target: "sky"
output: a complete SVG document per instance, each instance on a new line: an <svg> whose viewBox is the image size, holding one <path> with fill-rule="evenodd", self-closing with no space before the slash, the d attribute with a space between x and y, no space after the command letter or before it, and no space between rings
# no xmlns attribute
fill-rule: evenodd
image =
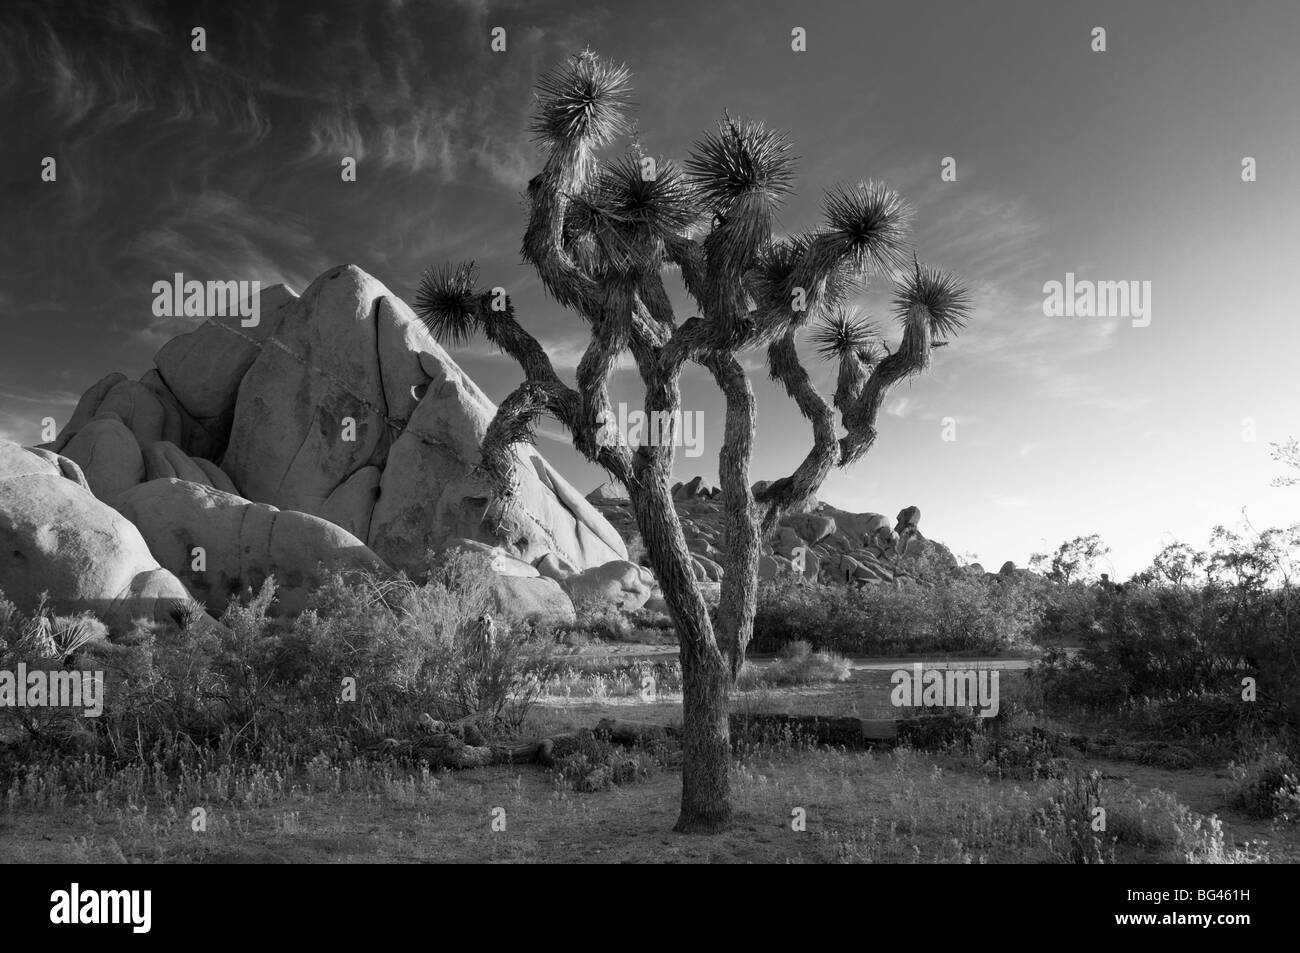
<svg viewBox="0 0 1300 953"><path fill-rule="evenodd" d="M855 513L921 507L923 533L991 569L1094 532L1113 550L1104 568L1126 577L1172 540L1204 544L1214 524L1270 526L1300 522L1300 488L1276 488L1269 445L1300 433L1300 323L1291 279L1300 242L1300 5L1293 2L862 2L425 2L180 3L6 0L0 17L0 437L36 444L44 416L65 422L82 391L114 369L138 378L159 346L197 319L154 317L152 283L180 271L188 278L282 282L299 291L330 266L354 262L409 302L426 266L475 259L486 284L507 287L520 317L570 380L586 342L582 320L554 305L520 257L524 186L541 162L526 125L538 74L584 47L626 64L634 76L638 140L651 154L680 160L726 110L788 131L800 156L798 189L778 216L782 232L815 226L828 187L880 178L901 191L915 208L913 239L921 259L961 275L973 294L973 320L925 374L891 391L871 454L827 479L819 498ZM805 454L812 434L790 401L767 381L762 352L744 353L759 403L754 480L787 474ZM1076 280L1150 282L1147 319L1044 314L1045 284ZM677 459L676 476L716 482L723 404L710 378L692 368L683 379L683 408L703 414L702 456ZM517 367L479 341L451 353L493 398L500 400L522 379ZM537 445L584 492L604 479L548 425ZM869 286L858 302L891 333L887 285ZM613 380L613 398L639 408L642 390L629 364ZM829 395L835 372L803 348L811 373ZM342 156L357 158L357 182L341 181ZM40 180L44 157L56 158L57 181ZM192 28L206 30L207 52L191 49ZM505 28L506 51L490 49L493 28ZM794 28L806 30L806 51L790 49ZM1105 52L1093 50L1095 27L1105 28ZM1244 158L1254 158L1255 181L1243 181ZM947 157L955 160L955 182L940 176Z"/></svg>

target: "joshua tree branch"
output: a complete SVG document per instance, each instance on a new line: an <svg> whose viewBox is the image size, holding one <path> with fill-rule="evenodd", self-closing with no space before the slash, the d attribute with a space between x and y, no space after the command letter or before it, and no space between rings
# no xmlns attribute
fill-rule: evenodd
<svg viewBox="0 0 1300 953"><path fill-rule="evenodd" d="M760 496L759 501L764 509L761 532L765 535L773 529L783 514L804 504L819 487L839 459L834 411L830 405L814 386L798 355L794 329L790 329L768 348L768 361L771 378L782 384L786 391L812 426L814 442L805 458L793 473L770 484Z"/></svg>
<svg viewBox="0 0 1300 953"><path fill-rule="evenodd" d="M718 641L733 678L737 675L753 630L754 612L754 584L760 545L760 535L749 478L749 462L752 456L755 427L755 404L750 382L739 361L730 353L710 352L699 362L710 371L726 398L727 411L719 464L724 520L724 545L726 550L718 616Z"/></svg>
<svg viewBox="0 0 1300 953"><path fill-rule="evenodd" d="M705 297L705 267L703 250L698 241L682 236L671 236L665 240L665 252L668 260L679 268L685 289L699 307L703 308L703 301Z"/></svg>
<svg viewBox="0 0 1300 953"><path fill-rule="evenodd" d="M602 442L599 435L609 433L605 425L613 416L608 390L608 381L621 353L627 349L634 301L630 290L621 283L612 283L605 286L602 304L603 319L594 326L591 340L577 370L577 379L581 403L581 431L574 431L579 450L590 457L598 451L597 443Z"/></svg>
<svg viewBox="0 0 1300 953"><path fill-rule="evenodd" d="M544 285L560 304L573 309L593 321L597 313L596 301L598 290L596 282L580 269L568 251L564 239L564 219L572 196L586 185L590 163L589 150L583 143L573 145L557 145L552 151L542 172L529 183L530 216L525 232L522 249L523 259L535 267Z"/></svg>
<svg viewBox="0 0 1300 953"><path fill-rule="evenodd" d="M844 429L848 432L840 441L840 459L838 465L842 467L858 460L870 449L877 435L875 424L885 396L894 385L925 370L929 364L931 349L931 331L924 319L928 316L914 309L906 325L900 348L879 362L862 385L856 399L848 399L842 409ZM843 360L841 366L841 381L845 373ZM857 369L850 366L849 375L856 373ZM850 360L859 360L855 354Z"/></svg>
<svg viewBox="0 0 1300 953"><path fill-rule="evenodd" d="M529 436L536 417L535 409L544 399L544 408L569 431L578 450L625 485L631 474L631 456L627 449L614 444L602 445L597 439L598 420L604 377L598 377L600 394L584 399L584 395L563 383L556 373L548 356L538 341L517 323L512 305L508 300L504 312L489 311L489 295L479 298L481 325L487 339L518 362L526 375L526 381L510 398L518 400L507 413L506 403L497 409L501 435L520 435L518 414L527 419ZM592 412L588 401L596 402L596 413ZM605 395L604 406L609 406Z"/></svg>

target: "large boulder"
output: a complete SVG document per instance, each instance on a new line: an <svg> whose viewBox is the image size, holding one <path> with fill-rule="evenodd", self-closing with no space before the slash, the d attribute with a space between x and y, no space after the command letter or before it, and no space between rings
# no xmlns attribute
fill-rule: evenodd
<svg viewBox="0 0 1300 953"><path fill-rule="evenodd" d="M952 572L960 566L959 562L948 546L933 540L925 539L924 544L924 549L927 555L945 571Z"/></svg>
<svg viewBox="0 0 1300 953"><path fill-rule="evenodd" d="M792 558L796 549L806 548L804 539L790 526L782 525L776 528L771 545L774 552L788 558Z"/></svg>
<svg viewBox="0 0 1300 953"><path fill-rule="evenodd" d="M489 579L489 589L494 614L515 620L559 624L571 624L577 619L572 601L556 580L540 576L529 577L492 574Z"/></svg>
<svg viewBox="0 0 1300 953"><path fill-rule="evenodd" d="M892 525L885 516L875 513L853 513L824 504L818 509L818 515L834 519L837 532L845 535L859 543L867 539L882 526L888 530Z"/></svg>
<svg viewBox="0 0 1300 953"><path fill-rule="evenodd" d="M628 612L641 608L652 595L655 585L654 575L651 570L626 560L610 562L569 576L560 583L575 602L607 605Z"/></svg>
<svg viewBox="0 0 1300 953"><path fill-rule="evenodd" d="M721 583L725 570L717 561L706 555L692 554L693 566L702 570L706 581L714 583Z"/></svg>
<svg viewBox="0 0 1300 953"><path fill-rule="evenodd" d="M106 394L118 384L128 379L119 372L113 372L102 378L83 393L67 423L52 442L43 448L60 454L74 435L96 416Z"/></svg>
<svg viewBox="0 0 1300 953"><path fill-rule="evenodd" d="M812 513L788 515L782 522L796 532L801 538L809 543L817 543L835 534L837 530L837 525L833 517Z"/></svg>
<svg viewBox="0 0 1300 953"><path fill-rule="evenodd" d="M757 572L759 581L775 581L789 575L793 570L792 564L790 560L780 555L761 555L758 561Z"/></svg>
<svg viewBox="0 0 1300 953"><path fill-rule="evenodd" d="M259 355L262 346L272 335L297 296L282 283L261 290L259 301L259 323L252 327L243 327L240 316L211 317L196 329L171 339L155 354L154 363L158 374L180 405L212 437L211 456L219 458L228 441L240 384L245 374Z"/></svg>
<svg viewBox="0 0 1300 953"><path fill-rule="evenodd" d="M8 442L0 442L0 590L21 609L31 611L43 591L49 594L54 609L65 612L91 610L118 632L137 617L164 620L190 596L179 580L159 565L138 530L124 517L92 494L84 476L73 461L49 452L28 450Z"/></svg>
<svg viewBox="0 0 1300 953"><path fill-rule="evenodd" d="M191 457L174 444L167 441L157 441L144 452L145 480L177 479L209 486L227 493L238 495L238 491L228 476L215 464L206 459Z"/></svg>
<svg viewBox="0 0 1300 953"><path fill-rule="evenodd" d="M693 500L707 495L707 489L703 487L703 478L697 475L688 482L675 486L672 494L674 500L685 501Z"/></svg>
<svg viewBox="0 0 1300 953"><path fill-rule="evenodd" d="M310 593L322 581L321 568L386 572L388 567L362 542L330 522L308 514L280 510L203 485L175 479L159 479L138 485L120 496L117 508L139 529L153 554L185 584L191 594L214 612L222 612L233 596L257 590L267 578L274 575L277 587L276 612L293 615L303 609ZM202 549L202 559L196 562L196 546Z"/></svg>
<svg viewBox="0 0 1300 953"><path fill-rule="evenodd" d="M283 312L241 379L222 467L249 499L324 517L366 533L363 538L387 562L414 574L421 571L427 552L461 536L501 546L528 563L550 552L583 569L627 556L622 540L600 513L528 444L515 447L515 493L508 505L497 502L494 490L477 470L482 439L497 408L434 340L408 307L376 280L352 265L332 268L279 310Z"/></svg>
<svg viewBox="0 0 1300 953"><path fill-rule="evenodd" d="M106 412L87 422L67 442L61 454L78 464L82 470L91 490L98 499L111 505L115 503L119 495L144 480L146 467L137 438L116 413Z"/></svg>
<svg viewBox="0 0 1300 953"><path fill-rule="evenodd" d="M174 399L143 381L123 381L116 385L105 395L96 412L96 417L115 414L135 436L141 448L159 440L167 440L181 445L184 441L186 423L181 410Z"/></svg>
<svg viewBox="0 0 1300 953"><path fill-rule="evenodd" d="M552 553L548 553L534 563L534 567L540 575L559 581L565 580L579 571L571 564Z"/></svg>
<svg viewBox="0 0 1300 953"><path fill-rule="evenodd" d="M917 533L913 533L901 536L895 545L895 554L901 558L913 559L922 555L926 549L926 540Z"/></svg>
<svg viewBox="0 0 1300 953"><path fill-rule="evenodd" d="M908 506L901 510L897 517L897 521L894 531L902 536L908 528L918 528L921 515L918 507L914 506Z"/></svg>

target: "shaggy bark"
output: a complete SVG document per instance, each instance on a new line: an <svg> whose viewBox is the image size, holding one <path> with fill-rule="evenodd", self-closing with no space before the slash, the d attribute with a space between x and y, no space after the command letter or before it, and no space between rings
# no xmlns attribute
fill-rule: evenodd
<svg viewBox="0 0 1300 953"><path fill-rule="evenodd" d="M757 565L760 553L761 537L749 476L749 463L752 456L755 431L755 407L751 385L738 360L732 355L715 352L701 362L711 371L726 399L726 418L723 444L720 453L719 470L724 520L724 570L718 612L718 638L732 681L737 676L753 633L757 591Z"/></svg>

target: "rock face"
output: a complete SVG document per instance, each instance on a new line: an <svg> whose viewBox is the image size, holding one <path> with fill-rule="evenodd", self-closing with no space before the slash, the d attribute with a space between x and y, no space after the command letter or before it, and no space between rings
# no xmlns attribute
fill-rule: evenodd
<svg viewBox="0 0 1300 953"><path fill-rule="evenodd" d="M550 552L584 568L627 556L621 540L595 509L531 447L517 447L518 503L497 526L482 525L492 490L475 473L481 441L496 408L431 337L408 307L371 276L351 266L333 269L313 282L300 298L285 305L275 329L241 379L223 468L249 499L321 516L364 533L365 541L393 566L419 573L427 551L459 536L497 543L528 563Z"/></svg>
<svg viewBox="0 0 1300 953"><path fill-rule="evenodd" d="M337 526L317 517L252 502L209 486L175 479L159 479L138 485L122 495L117 508L139 528L151 552L181 580L192 595L214 612L223 612L232 596L256 590L273 574L277 584L276 612L287 614L301 612L311 592L322 580L319 567L384 571L388 567L360 541ZM202 549L201 568L196 568L196 546Z"/></svg>
<svg viewBox="0 0 1300 953"><path fill-rule="evenodd" d="M239 317L216 317L166 343L155 356L156 367L136 382L114 372L86 391L67 425L47 448L82 463L91 491L112 506L136 486L170 479L207 487L273 509L243 509L247 513L282 512L275 522L291 524L290 512L326 520L343 532L329 538L348 549L359 543L394 568L422 577L428 553L458 538L478 540L530 564L551 555L553 564L575 572L627 557L619 533L530 445L516 448L517 494L509 509L484 521L494 494L477 472L481 442L496 407L433 339L408 307L376 280L351 265L324 272L300 297L281 284L261 292L259 325L244 328ZM228 567L241 579L253 568L236 563ZM136 499L132 518L151 519ZM210 513L211 507L194 505L194 513Z"/></svg>
<svg viewBox="0 0 1300 953"><path fill-rule="evenodd" d="M229 439L240 383L297 296L281 284L262 290L259 303L260 321L255 327L244 328L238 318L214 317L193 331L178 336L161 347L154 359L158 374L181 406L210 437L210 457L219 460Z"/></svg>
<svg viewBox="0 0 1300 953"><path fill-rule="evenodd" d="M25 449L8 442L0 442L0 590L21 609L28 611L35 606L42 591L48 591L55 609L64 613L90 609L116 630L126 628L134 617L162 619L189 597L181 582L158 564L136 527L92 494L84 476L73 461L45 451Z"/></svg>

